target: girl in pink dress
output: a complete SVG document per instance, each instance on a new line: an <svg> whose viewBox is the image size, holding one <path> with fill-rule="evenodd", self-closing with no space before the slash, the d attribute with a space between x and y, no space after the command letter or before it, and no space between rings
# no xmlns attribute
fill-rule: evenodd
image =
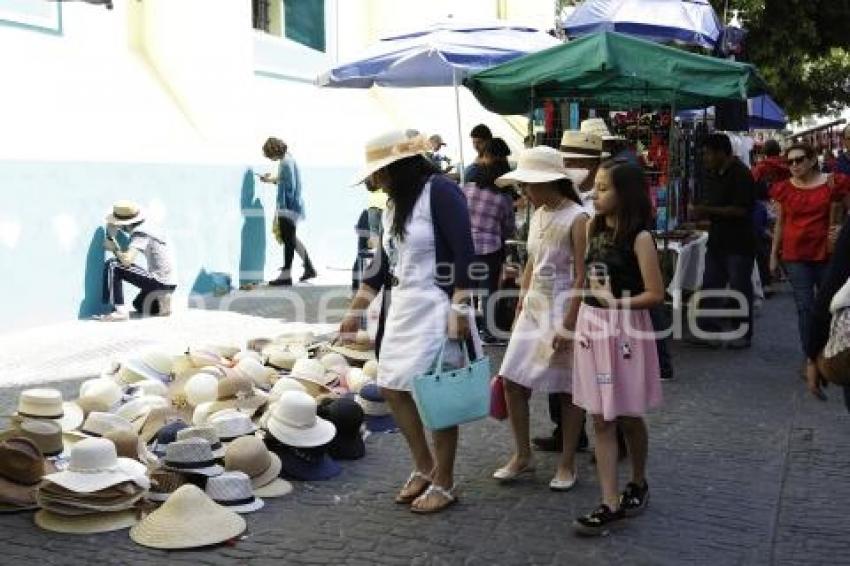
<svg viewBox="0 0 850 566"><path fill-rule="evenodd" d="M575 335L573 377L573 402L592 416L596 438L595 447L597 470L602 491L602 502L595 510L573 521L577 533L588 535L604 535L612 523L640 513L647 505L649 493L645 470L648 448L648 434L643 415L661 403L660 373L649 309L663 302L664 292L656 246L648 227L652 224L651 205L645 189L645 178L640 168L618 160L603 163L596 176L594 203L597 215L589 224L586 262L588 291L579 311ZM618 450L616 431L618 422L625 435L633 476L621 495L618 491L617 470Z"/></svg>

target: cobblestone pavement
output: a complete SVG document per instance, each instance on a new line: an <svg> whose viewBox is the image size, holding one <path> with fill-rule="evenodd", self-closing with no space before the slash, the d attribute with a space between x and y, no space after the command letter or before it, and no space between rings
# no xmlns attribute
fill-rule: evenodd
<svg viewBox="0 0 850 566"><path fill-rule="evenodd" d="M755 348L745 352L705 351L677 345L674 350L677 380L665 384L665 406L650 418L650 477L652 500L648 511L605 539L591 541L574 537L568 525L577 513L589 510L598 501L598 484L588 455L579 456L580 485L570 494L555 494L546 489L555 461L550 455L540 455L536 477L509 487L497 485L489 476L510 454L508 426L489 420L463 427L457 467L461 499L456 507L438 516L419 517L391 500L410 468L400 435L373 435L367 439L368 455L364 460L345 464L343 474L332 482L299 484L293 496L268 502L264 511L248 516L249 536L234 546L184 552L157 552L135 546L123 532L84 538L38 532L29 514L0 516L0 564L20 564L37 559L41 564L374 564L455 565L524 564L747 565L850 564L850 528L843 503L850 499L850 418L833 388L826 404L805 395L798 374L802 357L797 353L795 311L787 293L769 301L758 321ZM544 397L534 399L535 431L548 431ZM11 411L17 389L0 389L0 413ZM75 390L75 382L61 384L68 393Z"/></svg>

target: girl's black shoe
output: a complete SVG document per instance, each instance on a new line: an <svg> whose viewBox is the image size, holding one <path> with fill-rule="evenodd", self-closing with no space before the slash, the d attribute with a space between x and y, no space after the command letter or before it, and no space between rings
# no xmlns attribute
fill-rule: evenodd
<svg viewBox="0 0 850 566"><path fill-rule="evenodd" d="M573 527L577 534L588 536L604 536L608 534L612 524L626 517L621 507L614 512L605 504L600 504L594 511L586 515L579 517L573 521Z"/></svg>

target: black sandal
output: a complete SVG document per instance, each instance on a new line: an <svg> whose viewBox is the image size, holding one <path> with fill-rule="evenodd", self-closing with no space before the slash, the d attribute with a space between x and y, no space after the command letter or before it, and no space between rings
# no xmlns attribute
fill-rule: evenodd
<svg viewBox="0 0 850 566"><path fill-rule="evenodd" d="M588 536L605 536L609 534L610 526L625 517L622 507L613 512L606 504L600 504L593 512L578 518L573 521L573 527L577 534Z"/></svg>

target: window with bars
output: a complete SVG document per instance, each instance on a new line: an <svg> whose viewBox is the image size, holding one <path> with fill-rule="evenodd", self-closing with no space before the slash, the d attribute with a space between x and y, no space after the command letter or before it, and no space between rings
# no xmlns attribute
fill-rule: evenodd
<svg viewBox="0 0 850 566"><path fill-rule="evenodd" d="M274 35L286 38L318 51L325 52L327 48L325 0L252 0L253 28Z"/></svg>

